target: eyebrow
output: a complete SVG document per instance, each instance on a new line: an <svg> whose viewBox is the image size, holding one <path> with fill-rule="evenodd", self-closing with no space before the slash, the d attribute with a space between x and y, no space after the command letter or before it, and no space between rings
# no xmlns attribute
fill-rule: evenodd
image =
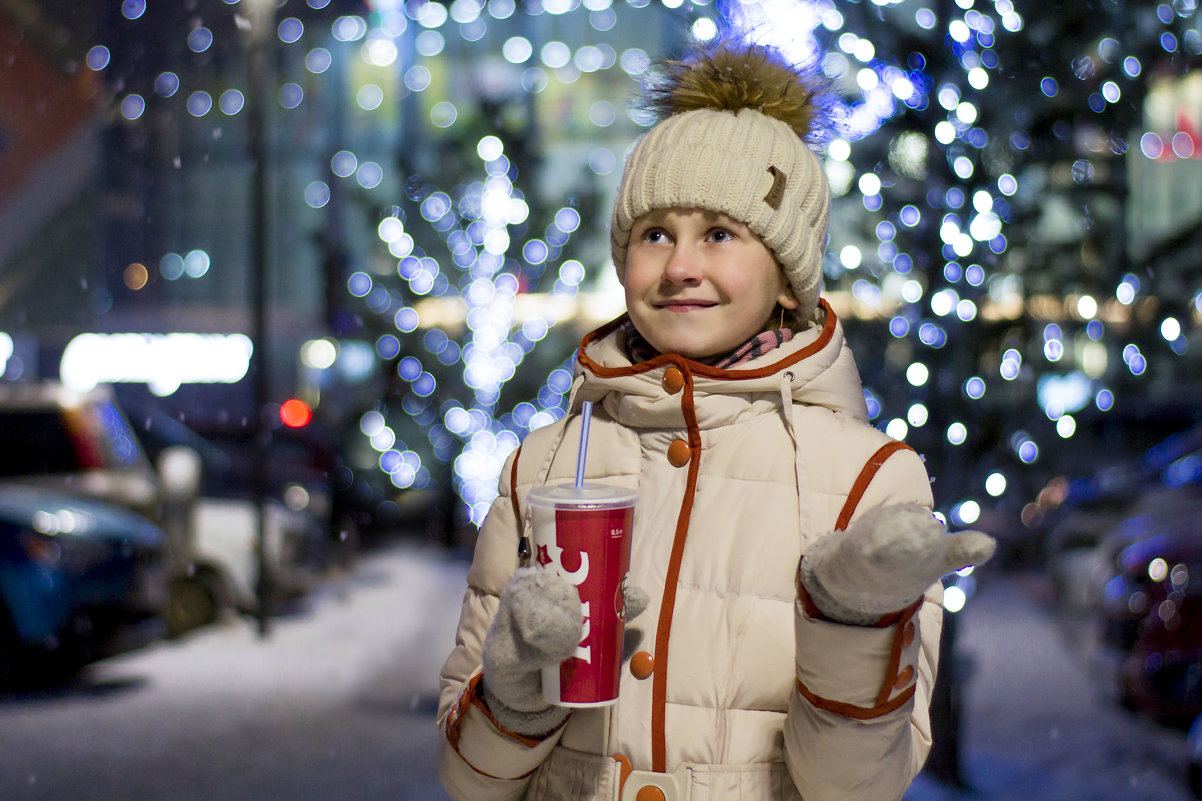
<svg viewBox="0 0 1202 801"><path fill-rule="evenodd" d="M717 226L740 229L744 229L751 230L747 224L721 212L716 212L704 211L707 224Z"/></svg>
<svg viewBox="0 0 1202 801"><path fill-rule="evenodd" d="M696 208L702 215L706 223L712 225L741 226L747 227L746 224L724 213L707 209ZM663 224L665 218L672 209L660 208L651 211L642 216L639 221L644 224L657 225Z"/></svg>

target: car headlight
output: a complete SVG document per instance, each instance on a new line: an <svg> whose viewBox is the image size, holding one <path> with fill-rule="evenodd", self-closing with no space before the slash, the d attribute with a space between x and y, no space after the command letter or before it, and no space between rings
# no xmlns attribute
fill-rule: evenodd
<svg viewBox="0 0 1202 801"><path fill-rule="evenodd" d="M81 572L109 558L112 552L106 544L92 540L66 535L46 535L31 531L27 531L20 538L21 546L28 557L34 562L44 567L73 572Z"/></svg>
<svg viewBox="0 0 1202 801"><path fill-rule="evenodd" d="M31 532L24 532L19 539L20 545L30 560L44 567L58 567L62 556L62 548L55 538L48 537Z"/></svg>

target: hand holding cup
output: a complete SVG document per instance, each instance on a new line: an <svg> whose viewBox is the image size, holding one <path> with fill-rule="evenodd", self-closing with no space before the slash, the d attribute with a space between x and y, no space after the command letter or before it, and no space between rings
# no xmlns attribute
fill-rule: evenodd
<svg viewBox="0 0 1202 801"><path fill-rule="evenodd" d="M535 568L520 568L504 588L497 613L486 635L483 650L483 689L484 699L499 722L511 731L532 736L552 731L566 716L566 711L553 708L543 699L541 675L543 668L556 665L573 655L581 638L582 617L579 599L574 587L553 572Z"/></svg>

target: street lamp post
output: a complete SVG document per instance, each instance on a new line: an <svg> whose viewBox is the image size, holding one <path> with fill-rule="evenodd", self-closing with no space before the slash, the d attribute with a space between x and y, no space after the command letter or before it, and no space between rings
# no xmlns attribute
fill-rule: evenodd
<svg viewBox="0 0 1202 801"><path fill-rule="evenodd" d="M253 489L257 507L256 553L258 566L256 585L256 618L259 635L265 638L270 632L270 619L274 589L266 544L269 450L271 435L265 416L270 394L267 313L268 230L269 186L268 176L269 160L267 143L268 89L267 45L274 27L276 0L244 0L245 16L240 17L239 23L247 37L248 53L249 140L253 168L252 191L251 272L251 334L254 345L252 361L252 401L251 430L253 438Z"/></svg>

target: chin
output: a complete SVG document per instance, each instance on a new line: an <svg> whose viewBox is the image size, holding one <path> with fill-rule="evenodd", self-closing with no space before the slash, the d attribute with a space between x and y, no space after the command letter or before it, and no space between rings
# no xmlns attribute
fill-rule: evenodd
<svg viewBox="0 0 1202 801"><path fill-rule="evenodd" d="M714 328L721 324L715 321L705 325L699 320L692 320L686 324L682 321L672 320L673 325L660 325L657 319L640 320L631 316L645 339L660 353L670 353L679 355L689 359L697 360L725 354L742 344L754 331L746 337L736 338L729 336L715 338Z"/></svg>
<svg viewBox="0 0 1202 801"><path fill-rule="evenodd" d="M661 353L670 353L679 355L689 359L703 359L722 354L734 348L709 347L707 343L699 343L695 340L689 341L670 340L659 344L651 342L652 346Z"/></svg>

